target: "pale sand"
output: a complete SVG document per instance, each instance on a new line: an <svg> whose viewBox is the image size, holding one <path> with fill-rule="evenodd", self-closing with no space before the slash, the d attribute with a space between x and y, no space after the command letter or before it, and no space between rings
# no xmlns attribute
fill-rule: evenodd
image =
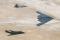
<svg viewBox="0 0 60 40"><path fill-rule="evenodd" d="M28 26L24 26L16 27L16 24L2 24L4 25L0 25L0 40L60 40L60 32L54 31L43 29L43 30L36 27ZM6 30L12 30L16 31L14 30L19 31L19 30L25 32L25 34L22 34L20 35L21 34L17 35L8 36L6 35L10 35L4 31Z"/></svg>
<svg viewBox="0 0 60 40"><path fill-rule="evenodd" d="M60 30L60 21L57 22L57 23L53 23L53 24L46 24L46 25L43 25L39 27L36 26L36 24L37 22L36 22L37 14L36 13L37 10L36 9L39 9L34 7L35 5L28 5L28 7L25 8L16 8L14 6L17 2L13 0L13 1L9 0L6 1L6 0L0 0L0 40L60 40L60 31L59 30ZM57 10L58 14L56 13L56 14L54 14L56 10L54 8L56 8L56 6L55 7L53 6L53 7L51 5L52 9L50 8L50 6L48 6L43 3L42 3L43 5L41 5L39 4L41 8L45 10L45 9L48 10L49 13L47 14L54 17L55 18L59 19L60 18L60 16L59 16L60 13L59 13L60 11ZM16 30L16 31L24 31L25 32L25 34L22 34L21 35L19 34L19 35L14 35L14 36L6 36L9 35L8 33L5 32L5 30ZM47 9L45 8L47 6L48 8ZM55 10L54 12L53 10ZM53 12L51 12L52 10ZM43 5L45 5L43 6ZM44 6L45 6L45 7ZM54 7L54 8L53 7ZM59 8L58 9L59 9ZM53 9L53 10L52 9Z"/></svg>

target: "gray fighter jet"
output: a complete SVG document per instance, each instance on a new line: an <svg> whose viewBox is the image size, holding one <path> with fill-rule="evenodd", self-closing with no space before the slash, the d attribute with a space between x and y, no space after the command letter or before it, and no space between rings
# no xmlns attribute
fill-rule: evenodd
<svg viewBox="0 0 60 40"><path fill-rule="evenodd" d="M9 30L5 30L6 33L9 33L8 37L9 36L21 34L24 34L24 32L20 31L15 31Z"/></svg>

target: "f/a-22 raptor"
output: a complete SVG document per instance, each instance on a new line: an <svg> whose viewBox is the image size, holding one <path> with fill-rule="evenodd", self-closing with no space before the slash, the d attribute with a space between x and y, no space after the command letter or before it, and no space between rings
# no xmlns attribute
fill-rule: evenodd
<svg viewBox="0 0 60 40"><path fill-rule="evenodd" d="M9 30L5 30L6 33L9 33L8 37L9 36L21 34L24 34L24 32L20 31L15 31Z"/></svg>

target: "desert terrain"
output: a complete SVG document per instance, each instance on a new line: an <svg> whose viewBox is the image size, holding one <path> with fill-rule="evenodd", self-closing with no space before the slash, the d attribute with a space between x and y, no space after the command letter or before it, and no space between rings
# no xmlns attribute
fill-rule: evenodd
<svg viewBox="0 0 60 40"><path fill-rule="evenodd" d="M0 0L0 40L60 40L60 10L59 12L60 8L60 4L59 6L60 1L56 0L58 1L54 0L56 1L52 0L47 0L49 1L44 0L40 1L42 0L34 0L28 1L30 0L24 0L26 1L22 0L21 1L19 0ZM39 26L35 25L40 22L36 21L39 19L37 19L38 13L37 15L36 11L41 11L45 14L50 16L54 18L54 19L50 21L43 25ZM23 31L24 33L25 34L21 34L8 36L9 34L10 33L6 33L5 30L9 30L18 31ZM21 8L20 9L20 5L24 5L23 4L27 6L25 7ZM19 7L18 8L14 6L17 4L19 5ZM45 11L47 12L44 12Z"/></svg>

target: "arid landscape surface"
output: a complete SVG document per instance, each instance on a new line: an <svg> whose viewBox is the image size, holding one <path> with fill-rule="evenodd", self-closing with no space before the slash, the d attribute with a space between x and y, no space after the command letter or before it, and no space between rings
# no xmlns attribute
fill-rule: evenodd
<svg viewBox="0 0 60 40"><path fill-rule="evenodd" d="M25 1L22 0L20 1L20 0L0 0L0 40L60 40L60 16L59 15L60 15L60 11L59 10L60 9L60 6L58 5L57 4L59 4L58 0L57 1L55 0L55 1L53 0L54 1L54 3L56 2L56 5L52 3L50 5L45 5L45 3L42 3L45 2L45 1L42 2L42 1L39 0L41 4L38 4L39 2L36 2L37 0L33 2L31 1L32 2L31 4L28 1L27 4L22 3ZM47 15L48 15L54 18L54 19L45 24L40 26L36 26L36 24L39 22L37 21L37 16L39 15L36 13L37 9L41 8L41 10L43 10L43 11L45 10L46 11L48 12ZM22 31L24 32L24 34L12 35L11 36L8 36L10 34L5 32L5 30ZM15 7L16 4L19 4L20 5L20 4L23 4L26 5L28 7L20 8L21 7L17 8ZM47 2L49 4L48 2L51 2L50 0ZM46 14L45 12L44 14ZM37 6L40 5L40 6ZM39 8L36 8L39 7ZM25 2L26 2L27 0ZM35 2L36 2L36 3ZM37 5L38 4L38 5Z"/></svg>

